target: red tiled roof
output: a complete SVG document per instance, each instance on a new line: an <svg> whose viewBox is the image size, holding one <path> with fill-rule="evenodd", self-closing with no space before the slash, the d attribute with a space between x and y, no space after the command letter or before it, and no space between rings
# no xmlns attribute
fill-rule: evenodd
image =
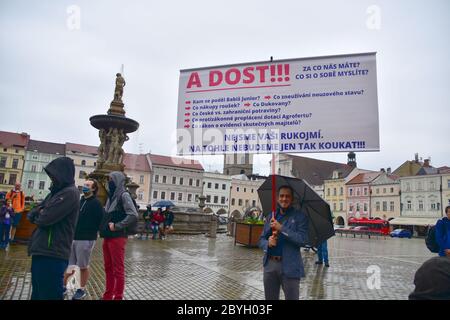
<svg viewBox="0 0 450 320"><path fill-rule="evenodd" d="M377 178L380 174L379 172L371 172L369 173L361 173L359 174L347 183L347 185L360 184L368 183L372 181Z"/></svg>
<svg viewBox="0 0 450 320"><path fill-rule="evenodd" d="M142 154L139 155L126 153L123 160L123 163L127 169L133 170L150 172L150 167L147 160L146 155Z"/></svg>
<svg viewBox="0 0 450 320"><path fill-rule="evenodd" d="M450 173L450 167L446 166L442 166L444 167L439 167L438 170L439 173L443 173L446 174Z"/></svg>
<svg viewBox="0 0 450 320"><path fill-rule="evenodd" d="M17 133L2 131L0 131L0 145L1 145L6 148L9 147L21 147L25 148L30 140L30 136L26 133L19 134Z"/></svg>
<svg viewBox="0 0 450 320"><path fill-rule="evenodd" d="M184 158L166 156L150 154L149 155L152 165L159 165L175 167L180 167L190 169L200 170L203 171L204 169L201 164L197 161Z"/></svg>
<svg viewBox="0 0 450 320"><path fill-rule="evenodd" d="M98 155L98 148L99 147L80 144L68 143L67 141L66 146L66 152L69 151L74 151L82 153L89 154Z"/></svg>
<svg viewBox="0 0 450 320"><path fill-rule="evenodd" d="M63 144L54 143L42 141L32 140L30 138L27 148L28 151L35 151L43 153L54 154L65 155L65 145Z"/></svg>

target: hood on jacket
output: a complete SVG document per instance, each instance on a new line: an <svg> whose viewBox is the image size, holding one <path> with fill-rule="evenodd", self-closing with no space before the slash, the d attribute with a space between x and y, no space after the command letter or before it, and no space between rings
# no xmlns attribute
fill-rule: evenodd
<svg viewBox="0 0 450 320"><path fill-rule="evenodd" d="M113 181L116 187L115 191L113 195L110 199L107 200L106 207L106 211L109 212L113 211L117 205L118 200L121 195L126 191L125 184L126 177L123 173L118 171L114 171L109 174L109 178Z"/></svg>
<svg viewBox="0 0 450 320"><path fill-rule="evenodd" d="M72 159L67 157L60 157L50 162L44 169L48 176L51 178L53 186L50 188L53 194L66 187L75 184L74 175L75 177L75 167Z"/></svg>
<svg viewBox="0 0 450 320"><path fill-rule="evenodd" d="M425 262L417 271L414 278L415 289L409 296L409 300L428 300L443 299L447 300L450 299L450 258L446 257L433 257Z"/></svg>

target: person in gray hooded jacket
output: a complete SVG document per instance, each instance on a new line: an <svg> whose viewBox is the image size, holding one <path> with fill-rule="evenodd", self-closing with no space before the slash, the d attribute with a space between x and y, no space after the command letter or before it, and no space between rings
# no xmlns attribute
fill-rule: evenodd
<svg viewBox="0 0 450 320"><path fill-rule="evenodd" d="M32 300L63 300L63 284L64 272L67 267L79 211L79 192L75 185L74 179L75 169L73 160L67 157L60 157L49 163L44 169L52 181L50 189L51 193L28 214L29 221L37 226L30 239L28 252L32 257L31 273L32 279Z"/></svg>
<svg viewBox="0 0 450 320"><path fill-rule="evenodd" d="M116 171L109 174L108 185L108 199L105 206L105 213L100 228L100 236L104 238L103 245L104 266L106 277L106 285L102 300L122 300L125 287L125 269L124 264L126 243L130 228L137 222L138 217L138 213L130 194L125 190L125 175L121 172Z"/></svg>

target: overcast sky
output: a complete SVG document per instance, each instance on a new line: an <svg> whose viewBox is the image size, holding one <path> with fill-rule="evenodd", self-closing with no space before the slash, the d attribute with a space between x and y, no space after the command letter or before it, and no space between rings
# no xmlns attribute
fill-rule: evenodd
<svg viewBox="0 0 450 320"><path fill-rule="evenodd" d="M272 56L276 59L283 59L376 51L380 131L380 152L357 153L358 166L366 169L395 168L418 153L423 158L431 157L431 164L437 167L450 164L449 94L450 90L450 1L310 1L288 0L266 1L258 0L196 1L93 1L36 1L0 0L0 130L29 133L32 139L63 143L68 142L99 145L98 131L89 125L89 116L106 112L113 97L115 76L123 63L126 85L123 98L127 115L140 123L139 129L123 147L129 153L149 152L168 155L174 154L179 74L179 69L267 60ZM222 169L222 156L201 158L206 170ZM300 155L345 163L346 153ZM255 172L269 173L268 156L257 156ZM79 11L80 21L75 20Z"/></svg>

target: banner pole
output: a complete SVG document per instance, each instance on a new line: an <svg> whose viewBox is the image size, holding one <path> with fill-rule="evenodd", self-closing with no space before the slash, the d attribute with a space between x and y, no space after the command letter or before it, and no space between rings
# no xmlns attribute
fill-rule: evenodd
<svg viewBox="0 0 450 320"><path fill-rule="evenodd" d="M276 209L276 186L275 165L276 157L275 159L275 155L273 152L272 157L272 198L272 218L275 219Z"/></svg>

